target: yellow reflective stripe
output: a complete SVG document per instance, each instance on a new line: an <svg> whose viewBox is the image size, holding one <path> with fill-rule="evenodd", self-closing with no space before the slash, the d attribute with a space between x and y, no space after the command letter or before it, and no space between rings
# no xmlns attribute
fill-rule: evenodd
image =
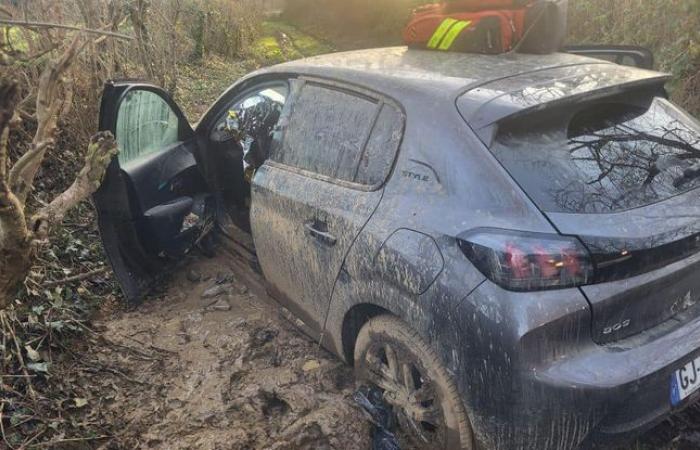
<svg viewBox="0 0 700 450"><path fill-rule="evenodd" d="M440 50L449 50L460 33L470 25L472 21L462 21L452 26L442 41L439 47Z"/></svg>
<svg viewBox="0 0 700 450"><path fill-rule="evenodd" d="M458 21L454 19L449 18L444 20L434 33L427 45L428 48L435 49L440 43L442 39L449 30L451 26L458 22Z"/></svg>

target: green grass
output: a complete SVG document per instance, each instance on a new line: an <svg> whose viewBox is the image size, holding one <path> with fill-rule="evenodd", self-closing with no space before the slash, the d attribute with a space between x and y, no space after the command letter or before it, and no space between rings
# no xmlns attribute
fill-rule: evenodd
<svg viewBox="0 0 700 450"><path fill-rule="evenodd" d="M257 59L263 64L272 64L331 52L334 50L332 46L310 35L299 30L293 26L284 22L278 21L264 21L261 26L261 36L253 43L252 50L253 57Z"/></svg>
<svg viewBox="0 0 700 450"><path fill-rule="evenodd" d="M255 42L253 50L255 56L264 61L277 61L281 62L284 58L284 54L276 37L268 35L260 38Z"/></svg>

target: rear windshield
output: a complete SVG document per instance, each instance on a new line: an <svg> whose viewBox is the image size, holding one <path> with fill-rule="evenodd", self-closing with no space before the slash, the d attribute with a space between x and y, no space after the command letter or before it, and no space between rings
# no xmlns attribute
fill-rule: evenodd
<svg viewBox="0 0 700 450"><path fill-rule="evenodd" d="M581 111L570 117L537 121L520 118L519 122L502 129L492 149L493 153L541 209L550 212L583 213L610 213L645 206L697 188L700 184L700 127L697 121L665 99L656 97L645 107L618 103L599 104Z"/></svg>

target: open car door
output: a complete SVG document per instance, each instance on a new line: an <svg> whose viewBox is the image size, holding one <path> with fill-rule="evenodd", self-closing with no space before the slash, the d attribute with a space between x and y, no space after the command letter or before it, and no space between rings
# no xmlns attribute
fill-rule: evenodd
<svg viewBox="0 0 700 450"><path fill-rule="evenodd" d="M120 152L109 165L102 185L94 195L94 201L98 215L98 225L105 250L116 277L128 301L135 302L143 298L158 276L174 260L184 255L208 227L213 207L204 178L197 166L198 149L195 134L181 111L166 92L153 85L129 82L108 82L104 89L101 106L99 127L101 131L112 131Z"/></svg>
<svg viewBox="0 0 700 450"><path fill-rule="evenodd" d="M634 46L612 45L577 45L575 46L568 46L564 48L565 52L613 62L617 64L652 70L654 69L654 55L650 50L642 47Z"/></svg>

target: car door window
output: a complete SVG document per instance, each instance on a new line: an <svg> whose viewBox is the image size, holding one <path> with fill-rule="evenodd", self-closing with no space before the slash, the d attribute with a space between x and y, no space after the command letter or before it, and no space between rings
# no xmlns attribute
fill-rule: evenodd
<svg viewBox="0 0 700 450"><path fill-rule="evenodd" d="M312 82L295 82L292 107L285 110L276 134L271 159L276 162L311 172L328 178L375 187L383 183L391 170L403 134L405 115L393 102L372 98L370 96Z"/></svg>
<svg viewBox="0 0 700 450"><path fill-rule="evenodd" d="M178 141L179 122L178 117L166 100L156 93L148 90L135 89L127 92L119 107L116 126L116 139L120 151L118 159L121 165L158 152L167 148Z"/></svg>
<svg viewBox="0 0 700 450"><path fill-rule="evenodd" d="M269 85L254 91L240 99L233 102L217 121L211 133L210 139L215 142L234 142L242 148L244 156L244 169L246 173L253 169L257 169L268 157L274 129L278 123L287 98L289 89L286 82L274 85Z"/></svg>
<svg viewBox="0 0 700 450"><path fill-rule="evenodd" d="M313 172L325 176L347 181L353 181L356 167L366 143L368 135L375 120L379 105L376 101L341 90L309 83L303 87L294 105L292 114L289 119L278 160L284 164Z"/></svg>

